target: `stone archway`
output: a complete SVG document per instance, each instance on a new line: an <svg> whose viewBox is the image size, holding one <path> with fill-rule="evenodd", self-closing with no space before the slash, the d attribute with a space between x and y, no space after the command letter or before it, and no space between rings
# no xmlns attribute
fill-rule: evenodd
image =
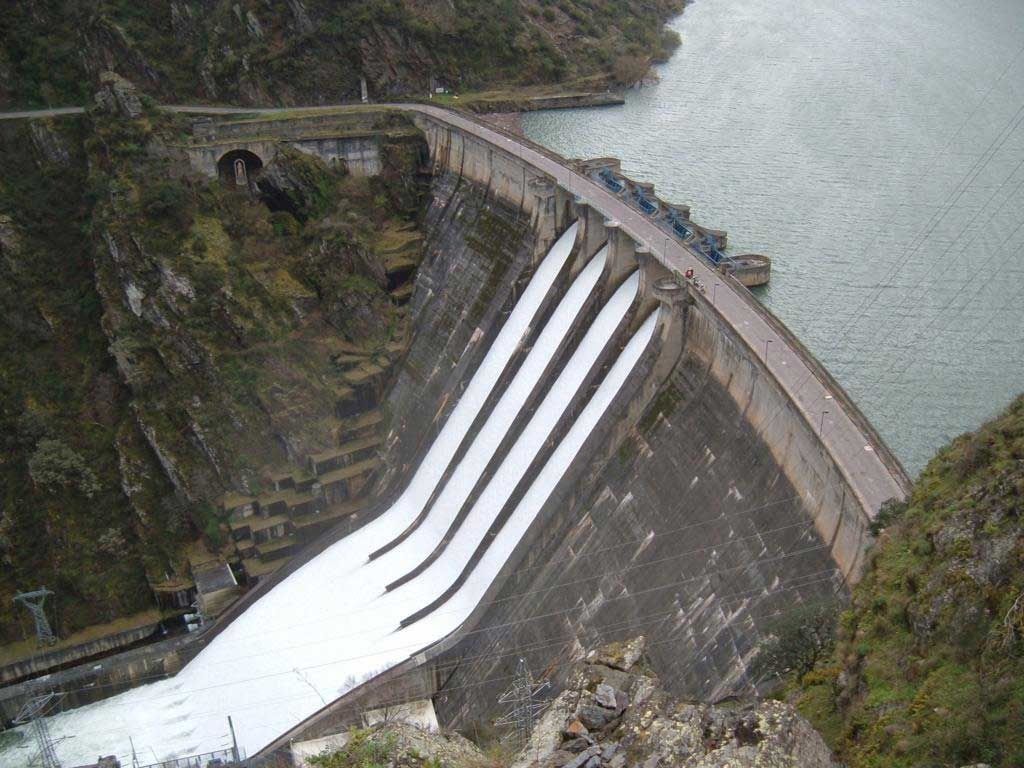
<svg viewBox="0 0 1024 768"><path fill-rule="evenodd" d="M224 183L232 186L248 188L263 166L263 162L259 156L247 149L236 149L227 152L221 156L217 163L218 176Z"/></svg>

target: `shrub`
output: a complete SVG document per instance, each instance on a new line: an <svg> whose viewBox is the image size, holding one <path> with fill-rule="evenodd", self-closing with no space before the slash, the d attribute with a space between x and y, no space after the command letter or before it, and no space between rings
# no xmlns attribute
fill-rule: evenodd
<svg viewBox="0 0 1024 768"><path fill-rule="evenodd" d="M395 747L394 734L379 734L369 729L353 729L349 734L348 741L342 749L312 757L309 762L318 768L383 768L394 763L389 759Z"/></svg>
<svg viewBox="0 0 1024 768"><path fill-rule="evenodd" d="M801 676L811 671L819 660L831 652L834 647L838 606L833 600L825 603L809 604L782 616L768 628L770 635L762 643L750 667L750 674L757 680L779 677L791 672Z"/></svg>
<svg viewBox="0 0 1024 768"><path fill-rule="evenodd" d="M149 216L161 220L178 224L186 221L188 198L187 192L180 183L169 180L160 180L145 187L141 196L141 203L143 211Z"/></svg>
<svg viewBox="0 0 1024 768"><path fill-rule="evenodd" d="M643 78L647 71L648 67L648 60L640 56L627 54L616 58L612 68L612 74L616 82L625 85L630 85L637 82Z"/></svg>
<svg viewBox="0 0 1024 768"><path fill-rule="evenodd" d="M886 528L898 521L905 513L907 509L907 503L896 499L890 499L883 503L877 515L871 522L869 527L872 535L877 536Z"/></svg>
<svg viewBox="0 0 1024 768"><path fill-rule="evenodd" d="M75 488L91 499L100 489L97 479L82 457L65 444L55 439L41 439L37 445L36 450L28 462L30 475L37 486L51 492L55 492L69 488Z"/></svg>

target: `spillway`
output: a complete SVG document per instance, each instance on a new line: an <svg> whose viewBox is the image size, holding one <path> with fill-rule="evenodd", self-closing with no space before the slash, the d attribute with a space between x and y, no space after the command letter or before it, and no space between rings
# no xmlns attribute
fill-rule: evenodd
<svg viewBox="0 0 1024 768"><path fill-rule="evenodd" d="M130 740L143 763L221 749L230 744L227 717L232 716L239 743L250 755L364 680L400 662L457 629L478 605L501 567L624 382L653 335L658 312L652 312L620 350L622 333L638 299L639 275L634 272L601 305L601 280L609 274L606 247L575 271L570 268L578 227L574 223L557 239L540 264L400 496L381 516L326 549L259 599L210 642L177 676L50 718L49 725L64 764L80 764L114 752L124 761L132 759ZM544 463L503 520L497 518L536 462ZM0 756L0 766L22 765L26 755L11 749ZM567 289L559 296L558 275L577 271ZM543 320L543 327L525 354L532 327ZM404 575L399 586L388 590L388 585ZM552 382L545 375L559 369Z"/></svg>

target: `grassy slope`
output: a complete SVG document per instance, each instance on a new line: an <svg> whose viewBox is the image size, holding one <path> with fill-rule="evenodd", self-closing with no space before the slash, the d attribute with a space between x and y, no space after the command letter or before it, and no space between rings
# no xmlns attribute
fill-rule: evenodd
<svg viewBox="0 0 1024 768"><path fill-rule="evenodd" d="M39 0L11 5L0 17L0 107L84 103L91 97L93 80L100 70L112 66L148 93L164 100L299 104L359 99L359 76L366 76L373 96L425 95L432 80L462 90L507 83L524 84L562 82L596 74L622 81L636 80L650 57L664 57L679 40L661 26L668 17L682 9L682 0L366 0L344 3L322 0L268 4L256 0L200 2L193 0Z"/></svg>
<svg viewBox="0 0 1024 768"><path fill-rule="evenodd" d="M918 481L908 507L880 536L864 580L856 587L852 608L841 617L838 644L833 656L802 678L798 705L853 768L953 766L982 762L1007 768L1024 765L1024 485L1024 400L1022 396L1002 415L973 433L958 438L934 458Z"/></svg>

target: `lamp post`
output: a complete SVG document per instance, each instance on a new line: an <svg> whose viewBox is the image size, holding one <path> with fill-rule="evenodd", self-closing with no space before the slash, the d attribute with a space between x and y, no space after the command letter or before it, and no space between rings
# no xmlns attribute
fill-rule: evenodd
<svg viewBox="0 0 1024 768"><path fill-rule="evenodd" d="M764 357L766 368L768 364L768 354L769 344L774 342L770 339L765 339L765 344Z"/></svg>
<svg viewBox="0 0 1024 768"><path fill-rule="evenodd" d="M823 430L823 425L825 416L831 412L827 410L823 410L821 413L821 416L819 424L819 438L823 437L822 436Z"/></svg>

